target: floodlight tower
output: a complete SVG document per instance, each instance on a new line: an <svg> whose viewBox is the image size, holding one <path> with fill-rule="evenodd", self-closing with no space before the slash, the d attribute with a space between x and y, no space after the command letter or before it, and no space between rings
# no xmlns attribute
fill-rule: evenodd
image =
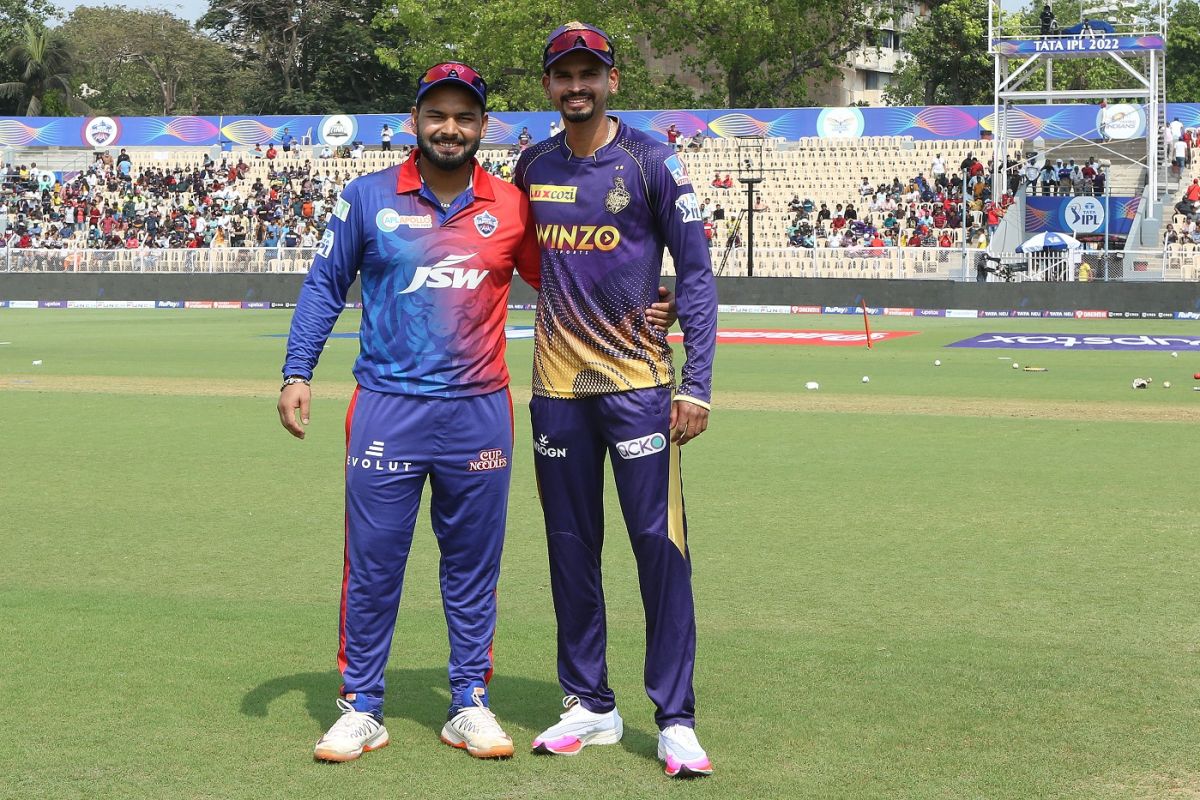
<svg viewBox="0 0 1200 800"><path fill-rule="evenodd" d="M1023 26L1019 18L1002 10L1002 0L988 0L988 48L994 59L993 122L994 131L993 186L1003 186L1010 131L1021 128L1012 107L1016 104L1034 102L1057 103L1116 98L1129 101L1144 131L1145 159L1128 159L1146 169L1150 200L1147 217L1152 217L1159 192L1161 159L1159 133L1165 124L1165 54L1168 18L1168 0L1149 0L1140 4L1126 0L1096 0L1082 12L1080 22L1044 20L1040 26ZM1116 62L1123 80L1115 87L1072 90L1054 87L1054 63L1072 59L1095 59ZM1102 108L1098 111L1094 128L1084 131L1048 130L1040 132L1074 140L1091 140L1111 138L1140 138L1124 128L1120 137L1110 135L1120 126L1128 126L1127 109ZM1044 66L1045 87L1032 88L1024 86L1039 66ZM1048 6L1052 0L1033 0ZM1128 158L1113 150L1114 158Z"/></svg>
<svg viewBox="0 0 1200 800"><path fill-rule="evenodd" d="M747 253L747 276L753 277L754 261L754 199L757 186L763 182L763 163L764 139L756 137L738 137L737 142L738 174L737 180L746 187Z"/></svg>

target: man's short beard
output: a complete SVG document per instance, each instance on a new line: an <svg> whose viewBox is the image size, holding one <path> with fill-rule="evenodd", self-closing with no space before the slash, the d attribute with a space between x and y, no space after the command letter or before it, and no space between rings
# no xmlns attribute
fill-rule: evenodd
<svg viewBox="0 0 1200 800"><path fill-rule="evenodd" d="M560 104L562 117L567 121L575 123L580 123L589 121L597 113L598 105L596 97L590 95L585 98L591 100L592 106L588 109L577 111L571 111L567 110L567 101L573 98L564 97Z"/></svg>
<svg viewBox="0 0 1200 800"><path fill-rule="evenodd" d="M461 137L463 149L462 153L456 156L447 156L437 151L432 140L417 133L418 146L423 158L427 160L431 165L448 172L456 170L471 161L479 149L481 141L477 139L472 143Z"/></svg>

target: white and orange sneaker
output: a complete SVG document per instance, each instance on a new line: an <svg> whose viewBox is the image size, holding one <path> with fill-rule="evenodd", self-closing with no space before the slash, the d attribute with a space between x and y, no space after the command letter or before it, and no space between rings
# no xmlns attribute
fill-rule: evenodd
<svg viewBox="0 0 1200 800"><path fill-rule="evenodd" d="M591 712L583 707L576 695L569 695L562 700L566 711L560 715L560 722L544 731L532 741L532 752L544 754L575 755L587 745L616 744L623 736L623 722L616 709L603 714Z"/></svg>
<svg viewBox="0 0 1200 800"><path fill-rule="evenodd" d="M317 743L314 750L314 759L323 761L340 762L350 761L358 758L364 752L380 749L389 743L389 735L381 721L371 713L358 711L346 700L338 697L337 704L342 711L342 715L321 738Z"/></svg>
<svg viewBox="0 0 1200 800"><path fill-rule="evenodd" d="M441 741L450 746L466 750L474 758L508 758L514 754L514 746L511 738L501 727L492 711L477 697L475 704L464 707L445 723L441 732Z"/></svg>
<svg viewBox="0 0 1200 800"><path fill-rule="evenodd" d="M657 752L658 759L666 763L665 774L670 777L686 778L712 775L713 768L704 750L700 745L692 728L676 724L663 729L659 734Z"/></svg>

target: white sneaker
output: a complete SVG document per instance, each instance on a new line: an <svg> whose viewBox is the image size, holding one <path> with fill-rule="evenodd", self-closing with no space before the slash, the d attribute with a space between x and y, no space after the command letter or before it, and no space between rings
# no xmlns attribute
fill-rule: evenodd
<svg viewBox="0 0 1200 800"><path fill-rule="evenodd" d="M503 731L491 710L483 705L466 706L444 725L440 737L445 744L465 750L474 758L506 758L514 755L514 747L511 737Z"/></svg>
<svg viewBox="0 0 1200 800"><path fill-rule="evenodd" d="M575 755L586 745L616 744L623 736L623 722L616 709L603 714L590 712L582 706L577 696L569 695L562 700L566 711L560 715L560 722L544 731L532 741L533 752L566 755Z"/></svg>
<svg viewBox="0 0 1200 800"><path fill-rule="evenodd" d="M338 698L337 703L343 714L319 740L314 750L314 758L318 760L337 762L356 760L363 752L380 749L389 743L389 735L382 723L374 716L367 712L356 711L352 705L342 698Z"/></svg>
<svg viewBox="0 0 1200 800"><path fill-rule="evenodd" d="M705 751L700 745L692 728L676 724L663 729L659 734L657 752L658 759L666 763L665 774L671 777L685 778L712 775L713 769Z"/></svg>

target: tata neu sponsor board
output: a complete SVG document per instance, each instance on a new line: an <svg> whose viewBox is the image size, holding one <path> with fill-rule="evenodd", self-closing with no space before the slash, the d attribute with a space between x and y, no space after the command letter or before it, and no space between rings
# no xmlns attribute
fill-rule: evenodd
<svg viewBox="0 0 1200 800"><path fill-rule="evenodd" d="M787 330L767 329L765 330L718 330L717 335L717 344L779 344L825 346L865 346L867 339L864 331L827 330ZM876 343L914 335L918 331L879 331L871 333L871 342ZM682 334L675 333L668 336L669 340L678 342L683 340Z"/></svg>
<svg viewBox="0 0 1200 800"><path fill-rule="evenodd" d="M1173 351L1200 352L1200 336L1156 335L1127 335L1123 336L1055 334L985 333L946 345L952 347L1004 349L1081 350Z"/></svg>

